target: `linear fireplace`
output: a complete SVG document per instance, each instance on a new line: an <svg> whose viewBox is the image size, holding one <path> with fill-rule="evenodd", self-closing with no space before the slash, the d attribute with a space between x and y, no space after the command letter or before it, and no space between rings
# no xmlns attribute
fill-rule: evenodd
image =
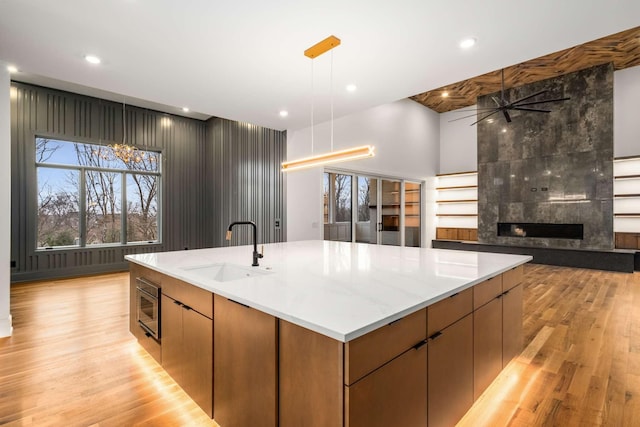
<svg viewBox="0 0 640 427"><path fill-rule="evenodd" d="M497 225L497 236L520 237L524 238L527 237L551 238L570 239L583 239L583 224L565 224L543 223L505 223L499 222Z"/></svg>

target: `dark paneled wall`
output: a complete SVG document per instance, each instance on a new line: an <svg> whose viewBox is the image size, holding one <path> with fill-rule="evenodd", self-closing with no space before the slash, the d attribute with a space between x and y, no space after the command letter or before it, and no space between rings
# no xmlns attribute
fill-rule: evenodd
<svg viewBox="0 0 640 427"><path fill-rule="evenodd" d="M42 136L66 140L107 144L123 141L123 104L15 82L11 87L12 225L11 251L12 257L12 281L71 276L127 269L125 254L202 248L223 245L222 225L226 228L229 218L252 218L261 225L260 242L282 241L285 232L266 227L276 218L284 219L284 183L279 168L286 149L285 133L218 119L205 122L129 106L125 107L126 142L142 148L161 150L163 155L162 200L162 243L157 245L141 245L35 251L36 198L35 165L35 136Z"/></svg>
<svg viewBox="0 0 640 427"><path fill-rule="evenodd" d="M572 248L613 249L613 69L610 63L506 91L506 98L513 100L547 89L547 93L534 99L570 97L569 101L531 106L535 108L550 109L551 113L512 112L512 123L506 123L502 115L495 115L493 122L483 121L478 124L479 220L478 238L481 243L509 245ZM570 239L496 236L497 222L584 224L584 240ZM494 107L495 103L490 95L478 98L478 107Z"/></svg>
<svg viewBox="0 0 640 427"><path fill-rule="evenodd" d="M209 166L207 178L212 184L212 191L208 193L206 220L213 228L213 246L226 246L225 235L229 224L234 221L250 220L256 222L258 229L258 243L280 242L286 240L285 227L286 206L285 201L285 175L280 171L281 164L286 158L286 133L256 126L247 123L237 122L212 117L207 123L207 162ZM239 226L234 229L232 245L247 244L251 243L250 226Z"/></svg>

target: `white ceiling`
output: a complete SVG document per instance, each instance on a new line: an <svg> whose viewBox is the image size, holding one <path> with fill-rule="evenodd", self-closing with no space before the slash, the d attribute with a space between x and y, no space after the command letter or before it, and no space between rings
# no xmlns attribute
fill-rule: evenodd
<svg viewBox="0 0 640 427"><path fill-rule="evenodd" d="M296 129L309 126L312 97L315 105L315 124L330 118L331 54L325 54L313 61L304 56L302 51L333 33L343 41L333 52L334 116L338 117L406 97L637 26L640 22L640 1L636 0L394 0L334 0L318 1L296 0L239 0L222 2L215 0L0 0L0 60L18 66L21 71L12 78L198 118L217 116L278 129ZM469 35L478 38L477 46L467 52L458 48L458 42ZM89 53L101 56L103 63L93 67L82 58ZM350 94L344 89L347 83L355 83L359 90ZM280 118L280 109L289 110L289 118ZM315 82L312 91L311 74L313 62ZM182 113L181 106L188 106L192 112Z"/></svg>

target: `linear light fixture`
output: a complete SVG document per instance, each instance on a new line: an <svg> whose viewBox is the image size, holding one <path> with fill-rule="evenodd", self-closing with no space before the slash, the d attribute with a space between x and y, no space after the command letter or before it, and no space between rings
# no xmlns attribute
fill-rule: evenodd
<svg viewBox="0 0 640 427"><path fill-rule="evenodd" d="M338 151L333 151L333 54L331 60L331 152L318 155L313 155L313 142L314 126L313 101L312 99L311 118L311 150L312 156L306 158L290 161L286 161L282 163L282 171L284 172L297 170L327 164L370 157L375 156L374 147L369 145L346 149ZM313 59L340 45L341 41L336 37L332 35L317 43L304 51L304 55L312 59L312 82L313 80Z"/></svg>
<svg viewBox="0 0 640 427"><path fill-rule="evenodd" d="M375 153L374 147L370 145L362 146L338 151L334 151L327 153L287 162L282 162L282 170L283 172L308 168L324 164L334 163L351 160L373 157Z"/></svg>

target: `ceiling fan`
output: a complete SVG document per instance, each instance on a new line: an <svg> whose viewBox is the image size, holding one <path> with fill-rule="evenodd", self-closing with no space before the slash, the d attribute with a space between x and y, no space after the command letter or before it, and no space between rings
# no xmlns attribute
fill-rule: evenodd
<svg viewBox="0 0 640 427"><path fill-rule="evenodd" d="M478 108L474 110L460 110L463 111L474 111L474 114L450 120L451 122L475 116L480 113L484 115L470 125L472 126L496 114L501 112L507 122L512 122L509 110L536 112L549 113L551 110L530 107L533 106L546 103L570 100L569 96L560 98L529 101L532 99L547 92L549 90L542 90L530 95L518 99L514 101L509 101L505 96L504 69L501 69L501 93L500 98L492 96L493 101L496 103L496 107L488 107Z"/></svg>

